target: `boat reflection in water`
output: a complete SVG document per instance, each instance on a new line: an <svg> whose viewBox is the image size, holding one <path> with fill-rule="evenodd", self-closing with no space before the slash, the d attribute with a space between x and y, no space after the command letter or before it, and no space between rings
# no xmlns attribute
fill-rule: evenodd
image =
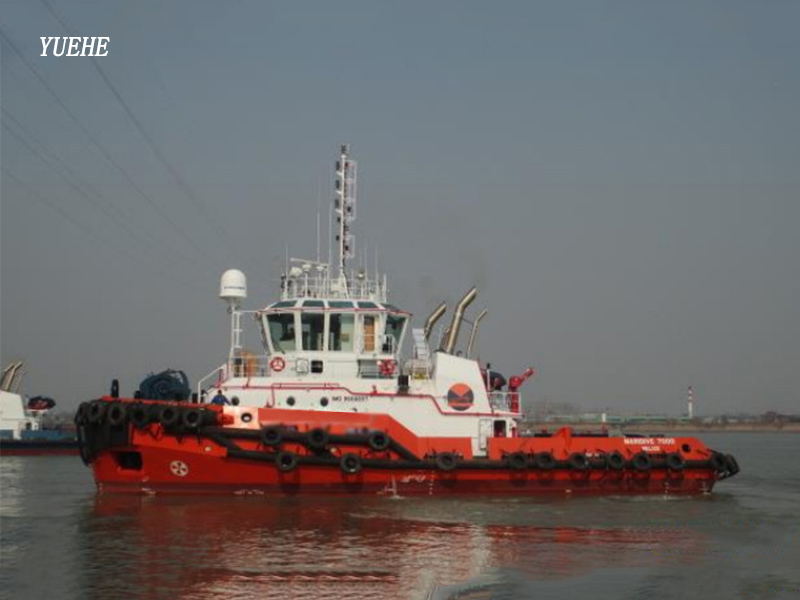
<svg viewBox="0 0 800 600"><path fill-rule="evenodd" d="M672 566L687 561L705 546L705 537L697 532L653 529L644 518L638 527L631 517L635 503L618 506L625 518L588 521L612 504L584 504L582 500L545 501L518 501L363 498L357 503L345 498L210 498L138 497L97 495L92 511L81 521L81 537L85 546L85 588L94 597L210 599L281 598L425 598L434 587L467 581L495 569L510 569L533 587L538 582L581 577L608 566L653 567L667 558Z"/></svg>

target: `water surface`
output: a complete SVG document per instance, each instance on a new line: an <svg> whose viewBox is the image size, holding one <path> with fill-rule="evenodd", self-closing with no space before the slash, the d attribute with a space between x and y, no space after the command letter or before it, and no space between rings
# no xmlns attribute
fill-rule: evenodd
<svg viewBox="0 0 800 600"><path fill-rule="evenodd" d="M336 497L332 498L211 497L207 498L97 496L90 474L77 457L5 457L0 460L0 598L104 598L215 600L275 598L426 598L433 588L473 580L476 597L568 597L581 594L594 598L800 598L800 469L797 464L800 442L798 434L704 434L709 446L735 454L743 470L737 477L720 483L713 495L697 497L626 497L537 499ZM448 597L450 588L440 587L436 598Z"/></svg>

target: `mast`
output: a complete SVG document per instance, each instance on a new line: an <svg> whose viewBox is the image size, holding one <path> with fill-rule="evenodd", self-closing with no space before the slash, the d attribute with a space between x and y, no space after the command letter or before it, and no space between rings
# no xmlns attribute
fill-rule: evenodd
<svg viewBox="0 0 800 600"><path fill-rule="evenodd" d="M339 261L338 278L343 291L348 291L348 277L347 260L355 257L354 244L355 240L351 230L356 217L356 186L357 164L349 158L349 149L347 145L342 145L339 159L336 164L335 173L335 188L336 196L333 210L336 214L338 231L336 238L338 245L338 255Z"/></svg>

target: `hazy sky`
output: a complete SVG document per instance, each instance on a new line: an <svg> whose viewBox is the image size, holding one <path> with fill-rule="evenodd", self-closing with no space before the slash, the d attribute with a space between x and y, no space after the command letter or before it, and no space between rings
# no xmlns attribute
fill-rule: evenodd
<svg viewBox="0 0 800 600"><path fill-rule="evenodd" d="M534 399L580 403L588 409L682 412L687 384L695 385L698 413L743 410L800 411L800 16L798 1L416 1L216 2L1 0L0 9L1 302L1 360L27 359L26 392L54 396L64 408L106 392L113 376L129 395L147 373L169 367L185 369L193 381L225 361L228 317L216 294L223 269L241 267L249 277L251 309L274 300L286 243L295 256L315 254L315 215L320 198L328 211L332 165L340 143L350 143L360 170L358 244L379 247L379 261L390 277L393 302L415 313L418 324L440 300L455 300L474 282L481 287L475 310L490 308L479 337L479 354L508 375L532 363L540 373L524 390ZM42 58L40 37L70 34L110 37L108 58Z"/></svg>

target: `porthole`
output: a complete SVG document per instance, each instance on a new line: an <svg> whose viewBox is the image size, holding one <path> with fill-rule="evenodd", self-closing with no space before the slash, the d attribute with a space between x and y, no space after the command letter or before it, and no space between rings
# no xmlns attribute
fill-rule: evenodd
<svg viewBox="0 0 800 600"><path fill-rule="evenodd" d="M242 422L247 423L251 422L253 417L252 418L252 414L248 413L244 413L241 417Z"/></svg>
<svg viewBox="0 0 800 600"><path fill-rule="evenodd" d="M689 444L685 443L681 447L684 453L689 453L691 450L691 448Z"/></svg>
<svg viewBox="0 0 800 600"><path fill-rule="evenodd" d="M287 405L290 406L294 406L295 404L295 399L293 396L289 396L286 401Z"/></svg>
<svg viewBox="0 0 800 600"><path fill-rule="evenodd" d="M320 404L322 407L326 407L329 403L329 401L327 397L322 397L320 400Z"/></svg>

